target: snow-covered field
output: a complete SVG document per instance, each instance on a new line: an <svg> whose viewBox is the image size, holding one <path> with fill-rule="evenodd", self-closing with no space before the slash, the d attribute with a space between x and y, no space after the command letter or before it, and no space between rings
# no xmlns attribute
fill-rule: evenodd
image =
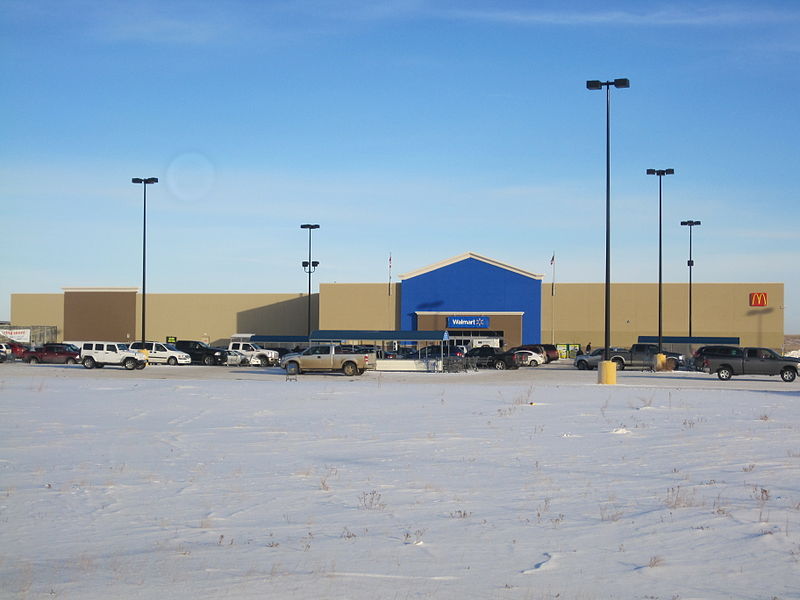
<svg viewBox="0 0 800 600"><path fill-rule="evenodd" d="M352 379L337 375L303 376L291 383L278 373L159 367L132 371L15 365L0 366L0 598L109 598L542 599L639 598L656 599L800 598L800 385L773 378L720 382L707 375L620 373L618 386L598 386L595 374L544 367L511 373L368 375Z"/></svg>

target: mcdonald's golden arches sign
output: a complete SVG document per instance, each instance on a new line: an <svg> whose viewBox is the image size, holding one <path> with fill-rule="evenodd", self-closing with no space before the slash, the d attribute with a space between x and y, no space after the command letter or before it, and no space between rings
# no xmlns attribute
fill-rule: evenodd
<svg viewBox="0 0 800 600"><path fill-rule="evenodd" d="M749 294L749 305L752 307L764 307L768 305L768 297L766 292L755 292Z"/></svg>

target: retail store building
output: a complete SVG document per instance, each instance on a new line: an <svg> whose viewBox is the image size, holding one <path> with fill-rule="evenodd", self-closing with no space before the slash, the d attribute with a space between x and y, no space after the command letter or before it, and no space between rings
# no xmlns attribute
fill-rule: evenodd
<svg viewBox="0 0 800 600"><path fill-rule="evenodd" d="M568 283L542 286L543 276L473 253L466 253L405 274L398 283L322 283L311 297L311 323L307 323L307 294L163 294L147 293L147 337L161 341L169 336L221 343L236 333L292 336L305 335L308 325L313 330L446 330L452 344L491 339L507 347L525 343L603 344L603 283ZM59 340L110 339L122 341L138 339L140 334L141 296L136 288L65 288L62 294L11 294L11 326L55 325ZM742 344L781 349L784 335L784 287L782 283L693 283L693 332L694 336L739 337ZM640 336L657 334L658 286L654 283L612 283L612 344L622 347L636 342ZM688 285L668 282L664 287L663 335L686 336L688 327Z"/></svg>

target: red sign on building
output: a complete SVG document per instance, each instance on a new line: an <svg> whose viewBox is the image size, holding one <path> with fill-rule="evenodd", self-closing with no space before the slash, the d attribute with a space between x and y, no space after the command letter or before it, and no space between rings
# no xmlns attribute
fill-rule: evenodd
<svg viewBox="0 0 800 600"><path fill-rule="evenodd" d="M752 307L764 307L768 305L768 297L766 292L756 292L749 294L749 305Z"/></svg>

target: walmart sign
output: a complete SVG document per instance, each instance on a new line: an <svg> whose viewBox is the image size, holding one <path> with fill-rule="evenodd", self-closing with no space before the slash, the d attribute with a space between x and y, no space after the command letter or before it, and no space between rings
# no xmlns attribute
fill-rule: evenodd
<svg viewBox="0 0 800 600"><path fill-rule="evenodd" d="M490 318L487 316L449 316L447 319L447 328L474 329L487 329L490 325Z"/></svg>

